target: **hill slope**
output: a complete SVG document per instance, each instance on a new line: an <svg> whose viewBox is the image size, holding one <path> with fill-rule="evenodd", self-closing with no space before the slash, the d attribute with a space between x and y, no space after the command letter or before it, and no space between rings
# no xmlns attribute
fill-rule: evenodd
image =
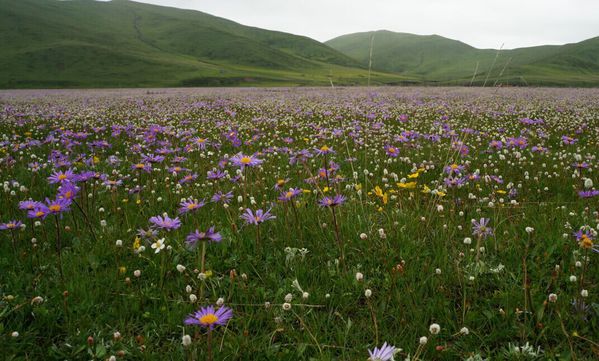
<svg viewBox="0 0 599 361"><path fill-rule="evenodd" d="M436 35L427 36L393 32L383 31L349 34L325 42L324 43L357 60L365 67L369 63L371 41L373 49L372 65L374 69L416 76L423 81L444 83L469 84L475 72L474 83L480 85L488 78L487 83L495 83L553 85L599 85L599 37L590 39L574 44L559 46L541 46L508 50L478 49L461 42Z"/></svg>
<svg viewBox="0 0 599 361"><path fill-rule="evenodd" d="M123 0L100 2L89 0L58 1L54 0L0 0L0 43L3 49L0 53L0 87L65 87L219 85L256 84L329 84L329 78L338 83L364 83L368 72L355 60L321 43L305 37L244 26L231 21L195 11L156 6ZM373 82L401 82L406 78L396 75L373 73Z"/></svg>

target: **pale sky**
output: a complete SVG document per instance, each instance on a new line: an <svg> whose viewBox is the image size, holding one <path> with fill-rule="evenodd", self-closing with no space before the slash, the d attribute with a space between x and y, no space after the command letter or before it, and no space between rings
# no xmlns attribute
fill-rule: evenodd
<svg viewBox="0 0 599 361"><path fill-rule="evenodd" d="M561 44L581 41L599 35L599 0L504 0L498 1L476 0L299 0L295 1L279 0L136 0L141 2L201 11L235 21L241 24L307 36L320 41L325 41L343 34L381 29L426 35L435 34L458 40L479 48L499 48L503 42L505 49L546 44Z"/></svg>

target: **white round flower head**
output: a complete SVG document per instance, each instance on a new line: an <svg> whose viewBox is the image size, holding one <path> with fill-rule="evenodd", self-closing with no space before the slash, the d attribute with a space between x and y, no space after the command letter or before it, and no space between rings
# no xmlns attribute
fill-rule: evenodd
<svg viewBox="0 0 599 361"><path fill-rule="evenodd" d="M112 355L108 358L108 361L115 361L117 360L116 356Z"/></svg>
<svg viewBox="0 0 599 361"><path fill-rule="evenodd" d="M577 277L575 275L571 275L569 278L569 281L573 283L577 282Z"/></svg>
<svg viewBox="0 0 599 361"><path fill-rule="evenodd" d="M182 345L186 347L192 344L192 340L190 336L191 335L183 335L182 338Z"/></svg>
<svg viewBox="0 0 599 361"><path fill-rule="evenodd" d="M115 245L118 247L122 247L123 241L119 239L120 240L116 240Z"/></svg>
<svg viewBox="0 0 599 361"><path fill-rule="evenodd" d="M429 330L431 334L435 335L439 333L441 328L440 329L440 325L436 323L434 323L429 326Z"/></svg>
<svg viewBox="0 0 599 361"><path fill-rule="evenodd" d="M282 306L283 310L288 311L291 309L291 304L286 302L286 304L285 302Z"/></svg>
<svg viewBox="0 0 599 361"><path fill-rule="evenodd" d="M41 296L38 296L34 297L31 301L32 306L34 304L40 304L44 302L44 300Z"/></svg>
<svg viewBox="0 0 599 361"><path fill-rule="evenodd" d="M189 297L189 299L191 303L195 303L197 300L197 296L194 294L190 294Z"/></svg>
<svg viewBox="0 0 599 361"><path fill-rule="evenodd" d="M181 273L183 273L186 269L186 267L180 264L179 263L176 267L177 271Z"/></svg>
<svg viewBox="0 0 599 361"><path fill-rule="evenodd" d="M462 327L460 330L460 334L464 335L468 335L469 333L469 329L466 327Z"/></svg>
<svg viewBox="0 0 599 361"><path fill-rule="evenodd" d="M525 229L526 233L530 234L534 232L534 228L532 227L526 227Z"/></svg>
<svg viewBox="0 0 599 361"><path fill-rule="evenodd" d="M363 280L364 276L361 272L357 272L355 276L356 280L359 282Z"/></svg>
<svg viewBox="0 0 599 361"><path fill-rule="evenodd" d="M303 299L305 300L309 298L309 293L307 292L303 292L302 295L302 299Z"/></svg>
<svg viewBox="0 0 599 361"><path fill-rule="evenodd" d="M438 275L440 275L442 272L443 271L439 268L436 268L435 273Z"/></svg>
<svg viewBox="0 0 599 361"><path fill-rule="evenodd" d="M19 337L19 332L15 331L14 330L11 334L11 338L12 337L14 338Z"/></svg>
<svg viewBox="0 0 599 361"><path fill-rule="evenodd" d="M121 333L119 331L115 331L113 334L113 339L115 340L119 340L121 337Z"/></svg>
<svg viewBox="0 0 599 361"><path fill-rule="evenodd" d="M419 340L420 345L426 345L428 341L428 338L426 336L422 336Z"/></svg>
<svg viewBox="0 0 599 361"><path fill-rule="evenodd" d="M463 242L464 244L469 245L472 243L472 239L470 237L466 237Z"/></svg>
<svg viewBox="0 0 599 361"><path fill-rule="evenodd" d="M576 261L575 264L576 267L578 268L582 267L582 262L578 261Z"/></svg>
<svg viewBox="0 0 599 361"><path fill-rule="evenodd" d="M548 301L554 303L557 301L557 295L554 293L550 293L548 297Z"/></svg>
<svg viewBox="0 0 599 361"><path fill-rule="evenodd" d="M370 298L372 295L372 291L370 289L366 289L364 293L364 294L366 298Z"/></svg>
<svg viewBox="0 0 599 361"><path fill-rule="evenodd" d="M284 298L285 302L291 302L293 298L293 295L291 293L287 293L289 294L286 294Z"/></svg>
<svg viewBox="0 0 599 361"><path fill-rule="evenodd" d="M140 277L141 275L141 271L139 270L135 270L134 272L134 276L136 277Z"/></svg>
<svg viewBox="0 0 599 361"><path fill-rule="evenodd" d="M360 237L361 240L366 240L368 237L366 233L361 233L359 237Z"/></svg>
<svg viewBox="0 0 599 361"><path fill-rule="evenodd" d="M217 299L216 304L216 305L220 307L221 306L224 304L224 298L221 297Z"/></svg>
<svg viewBox="0 0 599 361"><path fill-rule="evenodd" d="M583 298L589 297L588 296L588 290L584 289L580 291L580 293Z"/></svg>

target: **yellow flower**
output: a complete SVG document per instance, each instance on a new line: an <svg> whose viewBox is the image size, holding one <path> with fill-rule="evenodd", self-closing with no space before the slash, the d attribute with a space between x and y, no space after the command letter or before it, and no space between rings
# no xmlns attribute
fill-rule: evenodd
<svg viewBox="0 0 599 361"><path fill-rule="evenodd" d="M360 184L356 184L354 185L354 189L357 191L362 189L362 187L361 182Z"/></svg>
<svg viewBox="0 0 599 361"><path fill-rule="evenodd" d="M426 194L431 192L431 190L427 185L423 185L423 188L422 193L425 193Z"/></svg>
<svg viewBox="0 0 599 361"><path fill-rule="evenodd" d="M408 178L413 179L418 178L420 174L419 172L414 172L416 173L413 173L409 175L408 174Z"/></svg>
<svg viewBox="0 0 599 361"><path fill-rule="evenodd" d="M416 182L410 182L406 183L397 183L397 185L399 188L406 189L412 189L416 188Z"/></svg>
<svg viewBox="0 0 599 361"><path fill-rule="evenodd" d="M205 274L206 278L210 278L213 274L212 270L206 270L204 274Z"/></svg>
<svg viewBox="0 0 599 361"><path fill-rule="evenodd" d="M496 192L500 194L506 194L507 192L503 190L497 190Z"/></svg>
<svg viewBox="0 0 599 361"><path fill-rule="evenodd" d="M125 274L127 270L128 269L124 266L120 266L119 269L119 273L121 274Z"/></svg>
<svg viewBox="0 0 599 361"><path fill-rule="evenodd" d="M133 249L135 250L139 249L139 248L141 245L141 239L140 237L136 237L133 244Z"/></svg>
<svg viewBox="0 0 599 361"><path fill-rule="evenodd" d="M382 189L378 186L376 186L374 190L375 191L375 195L378 197L383 197L383 193Z"/></svg>
<svg viewBox="0 0 599 361"><path fill-rule="evenodd" d="M100 162L100 158L96 156L93 157L93 162L94 164L98 164Z"/></svg>
<svg viewBox="0 0 599 361"><path fill-rule="evenodd" d="M386 205L388 202L388 194L386 193L384 193L382 199L384 205Z"/></svg>
<svg viewBox="0 0 599 361"><path fill-rule="evenodd" d="M327 186L326 185L323 189L323 193L326 193L330 191L330 188Z"/></svg>

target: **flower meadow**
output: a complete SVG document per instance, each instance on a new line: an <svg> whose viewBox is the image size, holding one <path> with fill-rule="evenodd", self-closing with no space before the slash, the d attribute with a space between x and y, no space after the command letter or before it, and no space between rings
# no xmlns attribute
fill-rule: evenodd
<svg viewBox="0 0 599 361"><path fill-rule="evenodd" d="M599 158L599 90L566 89L392 88L79 90L3 91L0 95L0 353L7 360L523 360L591 360L599 358Z"/></svg>

